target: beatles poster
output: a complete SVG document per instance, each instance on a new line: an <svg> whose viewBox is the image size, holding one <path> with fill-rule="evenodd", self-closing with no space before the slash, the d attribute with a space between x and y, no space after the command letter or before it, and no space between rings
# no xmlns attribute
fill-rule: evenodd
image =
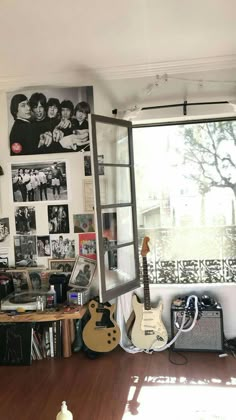
<svg viewBox="0 0 236 420"><path fill-rule="evenodd" d="M88 114L93 112L93 87L87 86L88 87L70 88L44 88L40 87L36 88L28 88L15 92L8 93L7 98L9 130L10 155L29 155L53 153L59 153L85 151L90 151L88 119Z"/></svg>

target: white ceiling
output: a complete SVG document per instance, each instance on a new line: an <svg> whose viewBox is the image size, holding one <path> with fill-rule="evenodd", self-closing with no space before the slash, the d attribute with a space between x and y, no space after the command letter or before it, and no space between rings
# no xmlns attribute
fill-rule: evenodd
<svg viewBox="0 0 236 420"><path fill-rule="evenodd" d="M30 76L34 76L36 80L47 74L63 74L77 72L89 72L94 76L98 75L106 79L141 77L162 73L172 74L199 71L224 69L236 71L236 4L235 0L200 0L196 1L186 0L90 0L42 0L38 1L26 0L0 0L0 82L16 80Z"/></svg>

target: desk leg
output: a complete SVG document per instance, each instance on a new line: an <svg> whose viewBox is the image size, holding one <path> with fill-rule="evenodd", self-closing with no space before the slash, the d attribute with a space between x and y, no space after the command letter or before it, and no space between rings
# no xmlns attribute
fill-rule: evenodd
<svg viewBox="0 0 236 420"><path fill-rule="evenodd" d="M62 321L62 341L63 353L63 357L66 358L70 357L72 353L71 346L71 335L70 320L68 319Z"/></svg>

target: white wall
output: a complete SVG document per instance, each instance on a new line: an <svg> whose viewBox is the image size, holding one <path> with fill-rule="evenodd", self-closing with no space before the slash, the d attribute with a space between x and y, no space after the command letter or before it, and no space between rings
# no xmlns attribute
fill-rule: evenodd
<svg viewBox="0 0 236 420"><path fill-rule="evenodd" d="M122 106L124 110L128 105L136 103L139 101L143 102L142 89L148 84L148 80L142 79L106 82L97 80L81 80L74 74L69 79L65 76L64 80L55 80L55 78L48 78L48 80L24 81L24 86L40 85L44 86L48 85L65 87L66 86L78 86L94 85L94 110L96 114L112 116L112 109ZM236 296L236 285L232 284L218 285L205 285L200 284L196 285L151 285L151 298L154 304L161 297L164 302L164 308L163 319L169 329L170 322L170 305L173 298L178 295L186 295L193 292L200 294L207 293L214 295L223 306L225 335L228 337L232 337L236 336L236 321L234 316ZM10 157L8 143L8 132L6 98L6 94L2 91L0 95L0 131L1 135L0 144L0 164L3 168L5 175L0 177L0 217L9 217L11 229L14 225L14 208L12 200L10 169L10 163L17 161L21 161L22 157ZM83 212L83 201L82 180L84 179L83 168L83 157L82 153L71 154L65 155L65 159L69 161L70 165L71 191L69 199L69 210L72 218L73 212ZM234 115L229 105L217 107L198 107L189 113L196 118L196 112L202 117L206 115L227 116ZM145 113L145 118L139 114L135 120L155 118L157 120L168 118L175 119L183 119L182 109L176 109L167 115L164 111L160 112ZM169 91L165 99L165 93L163 90L160 97L158 90L150 100L154 104L163 104L164 100L168 103L175 101L184 100L184 94L179 92L175 99ZM209 101L230 99L236 93L228 91L224 94L223 90L218 94L215 92L201 92L201 100ZM23 87L15 82L5 86L7 90L15 90ZM10 263L13 263L14 258L13 239L11 235L10 253L11 257ZM32 157L28 156L22 158L25 162L32 161ZM50 155L50 160L56 158L63 157L58 155ZM45 229L42 224L46 222L42 220L39 225L39 229ZM196 99L200 100L199 92L197 92ZM142 288L138 292L142 297ZM194 94L192 94L190 99L194 100ZM37 156L37 160L40 160L42 156ZM15 233L13 228L11 234ZM146 103L149 98L145 98ZM71 224L72 229L72 220L70 220Z"/></svg>
<svg viewBox="0 0 236 420"><path fill-rule="evenodd" d="M161 284L159 285L150 285L150 298L153 307L156 307L159 301L162 300L164 305L162 319L169 333L171 329L170 312L171 314L171 304L174 299L179 296L186 296L191 294L195 294L199 297L203 295L208 295L213 297L221 304L223 312L223 318L224 332L227 339L236 337L236 319L235 315L236 295L236 284L193 284L189 285L187 284L175 285L169 284L167 285ZM135 292L139 297L142 302L143 300L143 288L138 288Z"/></svg>

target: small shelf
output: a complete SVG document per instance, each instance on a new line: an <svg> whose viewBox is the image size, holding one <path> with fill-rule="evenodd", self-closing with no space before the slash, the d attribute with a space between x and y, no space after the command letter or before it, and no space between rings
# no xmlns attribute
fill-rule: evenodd
<svg viewBox="0 0 236 420"><path fill-rule="evenodd" d="M77 311L73 312L65 312L64 308L57 311L33 312L28 312L20 313L16 315L12 315L9 313L0 313L0 323L4 323L8 322L12 323L19 322L44 322L61 320L80 319L83 317L86 311L86 306L81 306Z"/></svg>

